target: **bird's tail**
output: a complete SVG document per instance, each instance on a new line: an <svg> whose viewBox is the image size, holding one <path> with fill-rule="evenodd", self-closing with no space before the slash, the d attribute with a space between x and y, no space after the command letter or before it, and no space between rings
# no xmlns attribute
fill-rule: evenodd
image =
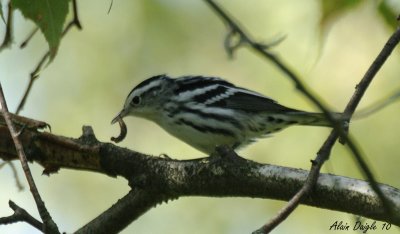
<svg viewBox="0 0 400 234"><path fill-rule="evenodd" d="M288 116L290 116L290 121L291 121L296 124L310 126L321 126L332 127L332 125L330 121L326 118L325 114L321 113L315 113L299 111L295 111L297 112L287 113ZM341 122L345 122L347 120L343 117L343 113L331 113L331 114L335 120L337 120Z"/></svg>

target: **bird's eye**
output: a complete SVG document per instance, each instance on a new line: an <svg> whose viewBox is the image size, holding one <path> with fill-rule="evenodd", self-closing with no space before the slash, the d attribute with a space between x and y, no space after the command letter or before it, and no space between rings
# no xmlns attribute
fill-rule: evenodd
<svg viewBox="0 0 400 234"><path fill-rule="evenodd" d="M133 99L131 101L131 105L138 105L140 102L140 97L138 96L137 96L133 97Z"/></svg>

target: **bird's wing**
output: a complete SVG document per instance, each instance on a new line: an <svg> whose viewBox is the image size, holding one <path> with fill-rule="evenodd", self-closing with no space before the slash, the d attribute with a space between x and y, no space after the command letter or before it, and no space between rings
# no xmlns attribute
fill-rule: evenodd
<svg viewBox="0 0 400 234"><path fill-rule="evenodd" d="M210 105L221 106L232 109L239 109L244 111L255 112L266 112L277 113L292 112L296 112L297 110L286 107L279 104L276 101L258 93L245 89L239 88L235 88L231 95L216 102Z"/></svg>

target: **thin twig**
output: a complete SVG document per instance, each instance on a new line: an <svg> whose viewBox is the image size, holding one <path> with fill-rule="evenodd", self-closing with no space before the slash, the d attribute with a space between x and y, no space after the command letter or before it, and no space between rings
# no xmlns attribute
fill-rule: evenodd
<svg viewBox="0 0 400 234"><path fill-rule="evenodd" d="M397 89L396 91L386 97L381 99L370 105L356 112L353 119L361 119L369 116L379 111L388 106L396 101L400 98L400 89Z"/></svg>
<svg viewBox="0 0 400 234"><path fill-rule="evenodd" d="M9 205L12 210L14 210L14 214L10 216L6 217L1 217L0 220L0 224L9 224L18 222L22 221L26 222L34 227L40 231L43 231L43 224L31 215L24 209L15 204L14 202L10 200Z"/></svg>
<svg viewBox="0 0 400 234"><path fill-rule="evenodd" d="M15 113L18 114L20 113L24 106L35 81L39 76L39 72L40 72L44 64L47 60L51 53L49 49L43 56L33 71L30 75L30 79L28 85L20 102L17 108ZM73 19L69 22L65 28L62 33L62 37L64 37L69 31L73 26L76 26L80 31L82 28L78 15L77 6L76 0L72 0L73 12Z"/></svg>
<svg viewBox="0 0 400 234"><path fill-rule="evenodd" d="M8 13L6 27L6 32L2 43L0 47L0 51L5 48L11 45L12 39L12 30L13 12L11 2L11 0L8 5Z"/></svg>
<svg viewBox="0 0 400 234"><path fill-rule="evenodd" d="M12 121L11 120L4 94L2 89L1 82L0 84L0 103L2 108L1 110L8 127L11 135L22 166L24 172L31 192L33 196L42 220L44 223L44 231L51 233L59 233L57 225L55 224L46 208L44 203L40 196L39 192L36 186L30 170L24 150L22 145L18 137L18 134Z"/></svg>
<svg viewBox="0 0 400 234"><path fill-rule="evenodd" d="M28 96L30 92L34 82L38 77L36 74L34 77L33 73L36 73L37 69L38 71L42 65L47 58L49 54L49 51L40 61L38 65L35 69L30 75L30 79L28 85L20 102L15 112L18 115L23 108L27 99Z"/></svg>
<svg viewBox="0 0 400 234"><path fill-rule="evenodd" d="M80 31L82 28L82 26L79 19L78 15L77 4L76 0L74 0L72 1L73 11L73 19L72 21L75 26L76 24L76 26Z"/></svg>
<svg viewBox="0 0 400 234"><path fill-rule="evenodd" d="M107 14L109 14L113 5L113 0L111 0L109 8Z"/></svg>
<svg viewBox="0 0 400 234"><path fill-rule="evenodd" d="M39 27L35 27L32 31L27 37L21 44L20 47L21 49L25 48L28 44L29 42L38 31L39 29Z"/></svg>
<svg viewBox="0 0 400 234"><path fill-rule="evenodd" d="M25 188L24 187L21 182L16 168L13 162L9 161L6 161L7 165L9 165L13 173L16 184L17 187L19 191L21 191Z"/></svg>

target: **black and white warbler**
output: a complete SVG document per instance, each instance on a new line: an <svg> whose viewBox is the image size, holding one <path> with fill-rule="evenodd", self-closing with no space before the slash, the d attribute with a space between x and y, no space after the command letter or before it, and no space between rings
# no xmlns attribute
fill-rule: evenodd
<svg viewBox="0 0 400 234"><path fill-rule="evenodd" d="M185 76L173 79L165 75L158 75L145 80L135 87L129 94L122 109L112 122L114 123L126 116L136 116L150 120L156 123L172 135L201 151L208 154L212 153L217 145L227 145L235 149L248 145L257 139L278 131L292 125L331 126L322 113L311 113L282 106L275 101L261 94L244 88L238 87L220 78L197 76Z"/></svg>

